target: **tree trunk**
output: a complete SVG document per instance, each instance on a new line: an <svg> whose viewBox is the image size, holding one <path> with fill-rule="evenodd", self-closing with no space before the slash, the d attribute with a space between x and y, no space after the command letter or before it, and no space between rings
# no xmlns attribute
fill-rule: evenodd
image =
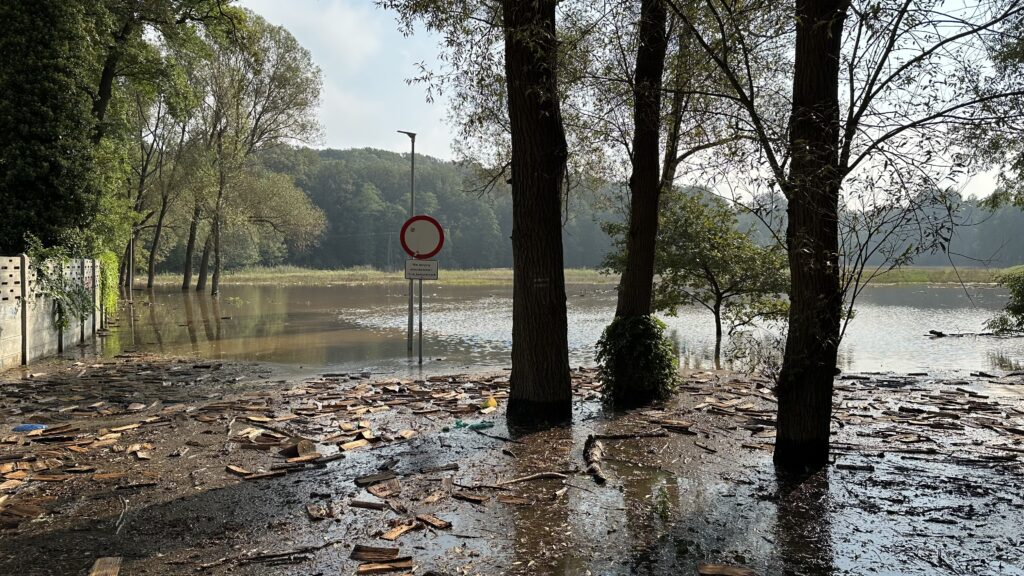
<svg viewBox="0 0 1024 576"><path fill-rule="evenodd" d="M189 234L187 242L184 260L182 290L186 291L190 289L193 269L193 263L197 233L202 211L200 206L197 204L194 209L192 220L190 224Z"/></svg>
<svg viewBox="0 0 1024 576"><path fill-rule="evenodd" d="M716 328L715 340L714 359L716 371L721 369L721 347L723 334L722 325L722 305L721 301L716 301L714 305L715 328Z"/></svg>
<svg viewBox="0 0 1024 576"><path fill-rule="evenodd" d="M118 284L119 288L124 288L128 283L128 269L131 252L130 250L131 246L130 242L126 244L120 263Z"/></svg>
<svg viewBox="0 0 1024 576"><path fill-rule="evenodd" d="M555 23L556 0L505 0L503 4L505 47L505 65L512 147L511 156L513 206L513 264L514 270L512 367L507 417L510 425L536 425L570 420L572 397L569 372L561 216L561 197L566 168L567 148L557 89L557 47Z"/></svg>
<svg viewBox="0 0 1024 576"><path fill-rule="evenodd" d="M211 295L215 296L219 295L220 276L222 264L221 257L221 220L219 216L215 216L213 234L213 251L214 259L211 291Z"/></svg>
<svg viewBox="0 0 1024 576"><path fill-rule="evenodd" d="M213 236L212 232L207 234L207 236L201 258L199 270L199 274L195 290L197 292L201 292L205 290L210 260L210 254L212 246Z"/></svg>
<svg viewBox="0 0 1024 576"><path fill-rule="evenodd" d="M168 196L164 195L161 199L161 205L156 223L148 261L147 280L147 288L152 288L154 283L156 256L158 250L163 226L168 206Z"/></svg>
<svg viewBox="0 0 1024 576"><path fill-rule="evenodd" d="M841 297L838 255L838 203L841 181L839 166L839 67L843 24L848 8L848 0L797 0L795 66L790 134L791 166L784 188L788 197L788 216L787 239L791 279L789 328L784 358L777 388L778 402L778 425L774 459L777 466L785 470L801 471L825 466L828 458L833 385L840 332Z"/></svg>
<svg viewBox="0 0 1024 576"><path fill-rule="evenodd" d="M92 113L96 122L92 138L92 143L98 146L105 133L105 116L113 94L113 88L125 43L134 32L137 22L133 17L129 16L125 23L114 36L112 45L104 60L99 79L96 94L93 98L92 107Z"/></svg>
<svg viewBox="0 0 1024 576"><path fill-rule="evenodd" d="M661 0L642 0L639 27L639 39L634 76L634 129L632 141L632 173L629 181L631 196L630 220L626 240L626 267L620 282L616 312L616 317L631 317L649 315L651 310L661 177L660 173L661 93L667 48L666 23L666 8Z"/></svg>

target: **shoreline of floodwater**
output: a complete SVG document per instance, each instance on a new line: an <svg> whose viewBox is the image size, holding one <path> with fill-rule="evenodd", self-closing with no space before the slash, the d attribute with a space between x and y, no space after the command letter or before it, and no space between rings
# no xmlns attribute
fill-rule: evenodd
<svg viewBox="0 0 1024 576"><path fill-rule="evenodd" d="M329 285L333 284L372 285L402 284L406 282L403 271L384 271L368 267L360 267L337 270L321 270L290 266L274 267L253 267L224 271L222 277L223 284L252 285ZM999 275L1022 267L1005 268L907 267L881 274L871 283L876 286L913 284L932 285L995 285ZM512 285L512 268L445 270L442 264L439 282L446 285L479 286ZM565 269L565 280L567 284L603 284L614 286L617 282L617 276L598 269ZM180 283L180 275L166 273L155 276L155 283L161 285L176 285Z"/></svg>

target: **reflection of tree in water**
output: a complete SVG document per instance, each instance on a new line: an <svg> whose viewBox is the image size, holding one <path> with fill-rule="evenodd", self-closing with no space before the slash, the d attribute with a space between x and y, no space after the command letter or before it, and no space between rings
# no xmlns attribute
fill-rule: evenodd
<svg viewBox="0 0 1024 576"><path fill-rule="evenodd" d="M785 575L828 575L834 572L832 539L831 534L831 516L828 508L830 499L827 470L822 470L805 479L779 477L778 508L775 531L779 555Z"/></svg>
<svg viewBox="0 0 1024 576"><path fill-rule="evenodd" d="M563 545L572 538L569 525L569 507L573 494L563 494L556 496L555 492L562 488L560 482L543 480L524 484L521 488L527 500L536 500L537 504L514 506L512 538L515 558L524 561L519 565L510 567L508 574L536 575L551 575L576 574L572 566L580 560L574 557L575 547ZM516 456L509 470L513 477L521 477L543 471L571 469L574 465L572 454L572 428L560 427L536 433L533 437L524 438L524 444L516 445Z"/></svg>
<svg viewBox="0 0 1024 576"><path fill-rule="evenodd" d="M157 317L157 311L158 307L153 288L147 289L147 303L150 328L153 332L157 349L161 353L165 353L163 335L160 324Z"/></svg>
<svg viewBox="0 0 1024 576"><path fill-rule="evenodd" d="M194 309L193 297L190 291L182 291L182 297L188 335L193 354L198 356L200 352L198 344L198 339Z"/></svg>

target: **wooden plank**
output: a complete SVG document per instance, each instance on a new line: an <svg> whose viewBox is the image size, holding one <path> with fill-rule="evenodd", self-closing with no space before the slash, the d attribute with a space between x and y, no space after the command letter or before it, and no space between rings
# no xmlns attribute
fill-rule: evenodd
<svg viewBox="0 0 1024 576"><path fill-rule="evenodd" d="M393 561L399 557L400 548L390 548L369 546L358 544L354 546L349 559L367 562L382 562Z"/></svg>
<svg viewBox="0 0 1024 576"><path fill-rule="evenodd" d="M117 557L104 557L102 558L98 558L94 563L88 576L118 576L123 558Z"/></svg>
<svg viewBox="0 0 1024 576"><path fill-rule="evenodd" d="M405 570L410 570L414 567L411 557L393 560L393 561L382 563L365 563L357 567L356 575L380 574Z"/></svg>

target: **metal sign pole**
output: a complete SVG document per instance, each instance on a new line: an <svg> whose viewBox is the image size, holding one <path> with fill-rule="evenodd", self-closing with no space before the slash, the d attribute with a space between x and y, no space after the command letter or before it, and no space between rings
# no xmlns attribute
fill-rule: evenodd
<svg viewBox="0 0 1024 576"><path fill-rule="evenodd" d="M414 281L410 279L408 287L408 315L407 338L407 353L411 356L413 352L414 305ZM405 134L410 138L411 144L411 148L410 197L410 218L415 215L414 185L415 175L415 141L416 133L400 130L397 132Z"/></svg>
<svg viewBox="0 0 1024 576"><path fill-rule="evenodd" d="M419 364L423 365L423 282L421 278L418 282L419 284Z"/></svg>

